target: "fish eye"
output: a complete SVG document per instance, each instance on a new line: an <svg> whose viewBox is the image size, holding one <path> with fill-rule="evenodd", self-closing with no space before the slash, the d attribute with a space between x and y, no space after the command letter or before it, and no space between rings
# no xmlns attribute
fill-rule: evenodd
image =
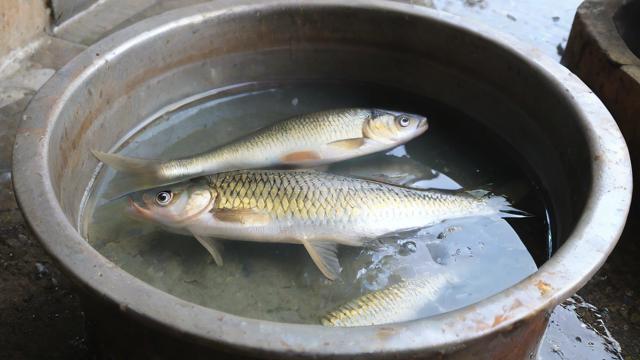
<svg viewBox="0 0 640 360"><path fill-rule="evenodd" d="M410 119L406 116L401 116L398 121L399 125L403 127L405 127L409 126L410 122Z"/></svg>
<svg viewBox="0 0 640 360"><path fill-rule="evenodd" d="M173 196L173 194L169 191L160 191L156 196L156 203L161 206L165 206L168 205L171 200Z"/></svg>

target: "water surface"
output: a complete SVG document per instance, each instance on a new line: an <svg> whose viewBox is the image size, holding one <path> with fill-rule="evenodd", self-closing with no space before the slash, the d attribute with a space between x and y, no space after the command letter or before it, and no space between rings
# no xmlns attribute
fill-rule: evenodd
<svg viewBox="0 0 640 360"><path fill-rule="evenodd" d="M471 304L511 286L535 271L551 252L550 234L543 194L529 174L524 163L515 157L516 151L507 147L489 131L465 114L435 102L398 90L363 84L317 84L288 84L261 88L254 85L225 90L165 114L126 141L121 152L131 156L166 159L189 155L216 147L272 123L300 114L334 108L368 106L418 113L429 117L431 127L425 135L391 151L335 164L321 170L352 176L369 177L419 188L462 189L483 189L508 197L516 207L535 215L525 219L468 218L445 222L402 237L386 239L375 247L363 248L339 247L339 258L343 268L340 279L333 282L323 278L301 245L225 241L223 254L224 266L217 267L208 253L194 238L168 233L151 224L128 218L125 212L126 198L108 202L103 195L118 185L118 175L107 169L102 173L86 215L88 241L101 253L126 271L160 289L186 300L219 310L247 317L285 322L317 324L321 316L354 298L413 277L444 273L453 280L441 289L418 310L419 318L453 310Z"/></svg>

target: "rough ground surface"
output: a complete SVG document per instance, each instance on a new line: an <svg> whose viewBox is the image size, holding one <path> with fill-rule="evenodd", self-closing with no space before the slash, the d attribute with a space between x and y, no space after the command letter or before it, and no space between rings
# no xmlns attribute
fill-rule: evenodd
<svg viewBox="0 0 640 360"><path fill-rule="evenodd" d="M78 298L71 283L61 272L30 232L11 197L10 190L3 186L0 214L0 359L35 359L39 358L60 359L74 359L87 358L88 353L84 333L84 321Z"/></svg>
<svg viewBox="0 0 640 360"><path fill-rule="evenodd" d="M11 189L10 166L11 149L16 124L29 99L50 73L46 69L57 69L81 49L82 45L55 40L52 45L46 45L35 64L28 64L35 71L13 77L11 86L3 88L8 82L0 82L0 359L88 359L97 357L86 339L84 316L74 287L31 234L18 209ZM640 270L637 260L640 255L640 245L635 240L635 232L628 229L616 250L605 265L580 293L586 300L598 307L606 325L620 343L627 359L640 359ZM514 3L504 0L437 0L432 3L437 8L471 17L517 36L526 32L525 41L534 42L552 56L558 58L563 48L577 1L563 2L564 8L558 8L550 2L540 0ZM107 33L142 18L188 3L197 2L201 0L157 0L154 4L121 23L109 24L107 19L101 24ZM581 315L587 322L597 325L601 319L593 316L594 312L584 311ZM103 7L96 9L95 17L100 17L100 11L110 11ZM73 31L71 27L60 33L60 37ZM130 2L138 5L148 0L134 0ZM564 359L561 352L551 358ZM81 29L83 23L76 23L76 28ZM21 99L13 102L10 97ZM74 39L73 33L68 39Z"/></svg>
<svg viewBox="0 0 640 360"><path fill-rule="evenodd" d="M60 272L43 250L28 234L22 223L7 229L4 225L0 233L0 265L2 269L0 276L0 347L0 356L4 359L36 358L67 359L86 358L87 348L85 343L83 317L78 300L69 281ZM4 213L1 218L3 223L8 216L19 216L19 214Z"/></svg>

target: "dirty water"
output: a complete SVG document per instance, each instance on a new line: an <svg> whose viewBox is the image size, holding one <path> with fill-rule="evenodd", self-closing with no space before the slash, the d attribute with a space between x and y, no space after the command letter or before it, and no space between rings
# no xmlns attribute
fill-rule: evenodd
<svg viewBox="0 0 640 360"><path fill-rule="evenodd" d="M548 327L540 345L537 360L552 360L557 359L562 360L579 359L624 360L620 344L612 336L603 319L606 311L586 302L581 296L575 295L555 308L550 318Z"/></svg>
<svg viewBox="0 0 640 360"><path fill-rule="evenodd" d="M227 312L248 317L294 323L317 323L325 313L359 296L411 278L444 274L450 279L416 311L418 318L450 311L474 303L511 286L535 271L548 257L551 247L549 226L542 193L520 165L491 133L463 114L440 104L396 90L359 84L286 84L276 87L203 100L163 116L127 142L123 154L150 158L170 158L187 155L215 147L273 122L299 114L333 108L371 106L424 114L430 118L431 129L420 138L390 151L332 165L327 171L347 175L375 178L419 188L462 189L480 189L497 192L514 202L515 206L536 216L522 219L471 218L445 222L410 235L385 241L375 248L340 247L339 256L343 269L339 280L330 282L320 274L302 246L296 245L225 241L224 266L217 268L205 249L193 238L165 232L153 225L131 219L125 214L126 198L111 202L101 198L101 194L117 184L118 177L109 169L103 172L95 198L97 205L92 215L87 214L89 242L100 252L125 270L156 287L189 301Z"/></svg>

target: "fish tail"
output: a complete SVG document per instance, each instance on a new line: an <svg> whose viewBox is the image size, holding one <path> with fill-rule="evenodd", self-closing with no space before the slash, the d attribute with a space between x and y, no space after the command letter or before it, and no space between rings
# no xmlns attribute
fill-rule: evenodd
<svg viewBox="0 0 640 360"><path fill-rule="evenodd" d="M92 150L93 155L102 162L120 172L143 174L156 173L161 164L161 161L129 157Z"/></svg>
<svg viewBox="0 0 640 360"><path fill-rule="evenodd" d="M505 218L517 218L532 217L533 215L527 212L513 207L510 203L505 197L496 195L488 191L484 190L474 190L466 192L473 196L482 199L486 202L487 206L492 209L498 213L500 217Z"/></svg>
<svg viewBox="0 0 640 360"><path fill-rule="evenodd" d="M114 154L110 154L93 150L92 151L95 157L110 167L120 172L111 182L105 194L106 198L115 198L137 191L151 188L162 185L167 184L167 181L160 176L160 170L163 163L158 160L135 158Z"/></svg>
<svg viewBox="0 0 640 360"><path fill-rule="evenodd" d="M103 194L104 198L110 200L114 200L123 196L139 191L154 188L162 185L166 185L166 182L161 182L156 178L144 174L124 173L121 175L119 174L112 179L109 183Z"/></svg>

